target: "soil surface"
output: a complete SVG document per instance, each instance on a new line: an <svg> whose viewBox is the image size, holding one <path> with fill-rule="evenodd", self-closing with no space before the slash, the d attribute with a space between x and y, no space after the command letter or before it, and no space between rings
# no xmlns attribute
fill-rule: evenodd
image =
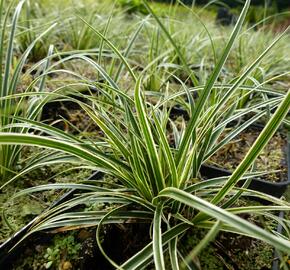
<svg viewBox="0 0 290 270"><path fill-rule="evenodd" d="M11 258L12 265L8 265L9 269L18 270L42 270L46 269L57 270L87 270L91 269L98 270L111 270L115 269L104 257L97 246L96 239L96 228L91 229L82 229L78 231L54 234L41 234L37 237L32 238L29 244L21 248L22 251L20 256ZM150 241L149 232L150 224L142 223L125 223L118 225L105 225L102 234L102 247L108 256L117 263L121 264L131 257L146 245ZM19 249L16 254L20 254Z"/></svg>
<svg viewBox="0 0 290 270"><path fill-rule="evenodd" d="M265 180L274 182L278 182L287 180L287 159L286 154L287 142L287 138L284 134L280 133L276 133L264 149L256 161L254 165L256 171L269 172L278 170L278 172L268 174L262 177ZM219 167L224 168L230 170L234 170L239 164L243 159L253 144L260 133L260 130L252 129L249 128L244 132L238 135L238 137L233 140L221 149L214 155L209 160Z"/></svg>

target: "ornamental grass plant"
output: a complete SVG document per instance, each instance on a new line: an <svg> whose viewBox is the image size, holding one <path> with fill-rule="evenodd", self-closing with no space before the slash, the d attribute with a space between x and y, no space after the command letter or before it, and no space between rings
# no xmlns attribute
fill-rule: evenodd
<svg viewBox="0 0 290 270"><path fill-rule="evenodd" d="M55 25L51 25L44 31L34 38L22 53L16 61L15 58L15 39L19 16L25 1L20 1L13 12L13 2L8 4L4 1L0 1L0 23L1 27L0 42L0 99L0 126L1 132L11 132L26 133L27 129L20 127L12 126L15 122L14 117L24 117L27 119L36 120L41 112L44 100L42 97L37 97L37 93L41 93L44 87L46 76L39 76L31 83L25 83L25 79L30 77L29 73L24 74L25 65L30 54L34 47ZM18 162L21 154L21 146L5 145L1 145L0 150L0 181L2 185L16 174ZM49 60L45 59L38 67L38 74L45 71L49 64ZM34 98L29 99L17 95L20 91L25 92L29 92L34 91ZM53 47L51 46L46 54L52 54Z"/></svg>
<svg viewBox="0 0 290 270"><path fill-rule="evenodd" d="M3 123L0 134L0 144L2 148L9 147L33 146L50 149L49 158L40 162L36 159L30 169L54 162L68 162L82 164L111 176L115 181L109 182L94 180L87 181L41 185L20 191L14 198L34 192L59 189L75 189L79 191L73 198L44 212L35 222L25 238L38 231L60 228L64 230L92 226L97 226L96 237L98 247L106 259L117 269L143 269L154 263L154 269L192 269L200 252L222 231L243 235L261 240L273 246L282 254L289 254L289 220L276 217L275 212L290 210L289 202L247 188L253 177L262 173L253 171L253 164L270 139L283 122L290 107L290 91L280 92L264 86L264 82L251 84L247 83L259 67L260 62L267 57L287 32L280 34L234 78L221 77L223 70L243 32L243 24L250 4L247 0L236 24L222 51L217 53L215 64L203 79L189 66L185 53L176 42L176 37L170 33L163 21L145 0L144 6L159 28L153 33L151 45L156 44L159 35L170 44L175 58L179 59L178 64L187 77L188 85L173 72L166 71L159 79L161 87L154 91L145 79L154 75L156 70L160 68L153 56L146 67L140 71L132 67L131 54L147 20L138 26L124 50L119 50L114 43L84 18L80 18L88 30L102 41L114 60L110 67L103 68L101 61L83 52L76 52L53 64L42 73L42 77L64 62L78 59L95 71L97 80L90 80L79 74L79 83L67 86L65 92L54 92L49 95L77 103L102 132L103 136L91 138L85 135L72 135L32 118L14 116L11 123ZM230 176L204 180L200 172L201 166L221 148L252 124L265 115L269 115L269 120L245 157ZM103 225L112 223L123 224L129 222L146 222L151 224L151 242L129 259L120 265L107 255L102 246L101 236ZM208 229L208 233L189 254L181 254L178 244L185 233L196 228ZM243 212L269 220L274 224L281 224L286 231L286 235L278 234L272 229L260 227L240 217ZM189 118L178 123L170 117L170 111L176 103L182 104L188 112ZM243 197L252 197L269 201L269 205L256 205L236 206L236 202ZM74 211L75 207L90 202L110 205L102 210ZM241 101L250 94L265 95L271 93L272 97L249 103L245 106L239 106ZM230 123L235 123L245 116L247 120L234 127L225 137L221 136ZM171 87L169 78L175 78L181 86L175 93L169 91ZM98 95L78 92L79 86L97 89ZM130 83L126 89L122 88L124 81L123 75ZM101 56L104 48L101 47L95 57ZM165 262L164 254L169 254L170 260ZM10 100L3 94L0 101ZM243 186L239 185L241 180L246 180ZM19 132L19 128L30 132Z"/></svg>

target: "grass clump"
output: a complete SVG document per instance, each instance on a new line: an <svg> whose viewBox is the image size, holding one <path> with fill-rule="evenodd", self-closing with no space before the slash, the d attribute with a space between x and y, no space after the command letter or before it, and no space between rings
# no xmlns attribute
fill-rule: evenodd
<svg viewBox="0 0 290 270"><path fill-rule="evenodd" d="M284 254L289 254L289 239L277 234L266 226L241 217L245 213L258 217L267 217L275 224L282 224L287 230L289 224L283 219L277 219L273 213L290 210L288 202L248 189L251 178L255 176L253 164L284 120L290 108L290 92L284 93L265 87L266 81L254 77L262 62L286 33L279 35L246 65L228 75L227 68L237 65L231 57L243 33L243 24L250 4L247 0L234 28L229 30L230 36L217 47L203 23L201 29L207 33L198 35L189 42L183 43L188 34L180 35L179 24L159 16L145 0L143 4L150 15L140 22L127 43L118 44L118 38L110 38L107 32L113 16L108 17L104 31L100 31L87 18L80 18L86 28L99 39L99 48L94 51L78 51L64 55L58 52L59 61L53 63L43 74L48 74L56 67L66 68L69 63L81 62L95 71L95 80L71 70L61 69L76 79L72 83L44 95L63 102L67 101L77 104L101 131L101 135L93 138L82 132L70 133L36 119L14 117L15 123L4 125L3 129L19 127L27 133L12 129L7 132L0 132L0 146L8 147L36 146L50 150L45 157L36 156L17 177L38 167L62 163L85 167L105 173L114 181L85 180L76 183L73 178L71 182L40 185L19 191L13 198L41 191L75 189L79 190L73 198L44 212L35 222L23 240L36 232L46 230L66 230L97 225L96 239L99 250L113 267L119 269L136 269L153 265L158 270L183 268L192 263L198 268L197 258L217 237L220 232L227 232L257 239L274 247ZM216 178L204 181L200 173L201 166L211 157L252 124L266 115L270 117L267 124L229 177ZM120 262L110 257L103 247L102 231L104 225L114 223L121 226L127 222L151 224L148 235L149 241L140 251ZM178 244L183 234L197 228L207 231L194 247L184 255L180 253ZM178 125L170 118L170 111L176 102L185 106L189 118ZM153 29L153 35L149 35L149 52L141 66L134 57L142 52L143 31ZM268 201L269 205L258 206L253 204L236 206L237 200L249 196ZM201 55L210 50L209 62L205 64L201 61L194 65L199 58L190 52L188 44L202 49ZM77 208L88 202L98 202L101 206L108 205L105 209L96 207L83 209ZM246 121L225 134L228 124L235 123L247 115ZM242 102L252 93L260 96L259 102ZM179 86L176 92L171 92L173 79ZM240 180L246 180L242 188L237 187ZM79 91L81 86L89 91ZM65 122L78 131L69 121ZM273 94L271 98L266 97L269 92ZM164 254L169 257L169 261L164 259ZM158 45L161 40L165 46Z"/></svg>

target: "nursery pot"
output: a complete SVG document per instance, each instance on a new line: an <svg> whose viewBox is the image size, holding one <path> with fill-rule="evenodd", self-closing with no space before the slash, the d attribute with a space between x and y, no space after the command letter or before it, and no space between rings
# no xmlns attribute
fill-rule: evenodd
<svg viewBox="0 0 290 270"><path fill-rule="evenodd" d="M288 175L287 179L283 179L282 178L280 182L272 182L260 179L255 178L251 180L251 182L248 188L257 191L262 192L275 197L279 198L283 195L290 183L289 171L289 166L290 162L289 158L290 152L290 133L288 133L287 138L287 155ZM202 165L201 169L200 170L201 175L208 179L219 177L232 175L230 171L213 166L207 165ZM240 185L244 183L244 181L240 181Z"/></svg>

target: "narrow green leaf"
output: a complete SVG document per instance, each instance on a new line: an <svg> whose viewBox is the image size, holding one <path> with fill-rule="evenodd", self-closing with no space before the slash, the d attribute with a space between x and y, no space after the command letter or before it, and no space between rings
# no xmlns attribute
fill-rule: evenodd
<svg viewBox="0 0 290 270"><path fill-rule="evenodd" d="M157 189L158 191L162 190L165 186L164 178L163 175L157 151L151 130L151 129L147 114L145 109L144 102L141 95L141 78L138 78L135 88L135 96L136 108L138 116L139 125L144 137L144 141L146 144L147 149L149 158L152 166L154 175L155 175L155 179L150 180L157 185Z"/></svg>
<svg viewBox="0 0 290 270"><path fill-rule="evenodd" d="M190 119L181 142L178 153L177 157L176 157L178 161L183 159L184 160L183 156L186 155L186 150L189 145L193 131L197 124L198 119L201 114L205 104L215 83L216 82L225 63L228 57L242 27L242 25L245 19L246 14L250 4L250 0L247 0L236 24L229 40L224 50L222 55L219 60L204 88L200 95L196 104L195 109Z"/></svg>
<svg viewBox="0 0 290 270"><path fill-rule="evenodd" d="M226 223L232 226L237 228L241 231L254 237L270 244L276 247L276 248L289 254L290 252L289 250L290 242L280 237L275 236L267 231L227 211L217 206L198 197L181 190L172 187L170 188L166 188L159 193L158 197L164 197L171 198L187 205L202 212L211 217ZM199 221L196 223L193 221L196 225Z"/></svg>
<svg viewBox="0 0 290 270"><path fill-rule="evenodd" d="M162 233L161 228L162 214L163 204L158 204L158 205L154 214L153 225L153 251L154 263L156 270L165 270L164 258L163 254L162 243Z"/></svg>

